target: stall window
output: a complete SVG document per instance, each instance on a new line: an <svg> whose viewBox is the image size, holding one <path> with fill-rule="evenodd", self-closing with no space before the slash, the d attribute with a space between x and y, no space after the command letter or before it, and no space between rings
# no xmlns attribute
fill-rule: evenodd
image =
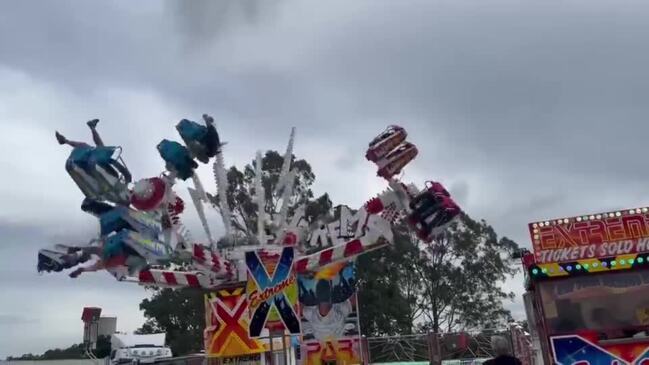
<svg viewBox="0 0 649 365"><path fill-rule="evenodd" d="M649 329L649 271L635 271L629 272L595 274L541 282L539 285L545 318L549 334L564 334L587 330L599 332L605 338L617 338L628 337Z"/></svg>

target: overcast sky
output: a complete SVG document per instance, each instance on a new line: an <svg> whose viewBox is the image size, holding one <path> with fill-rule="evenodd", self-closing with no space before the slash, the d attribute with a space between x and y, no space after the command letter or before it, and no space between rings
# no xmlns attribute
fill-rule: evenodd
<svg viewBox="0 0 649 365"><path fill-rule="evenodd" d="M101 118L100 129L106 142L123 146L125 159L136 178L157 175L164 167L154 147L162 137L178 139L173 126L182 118L197 119L205 112L215 115L222 138L227 140L226 163L240 165L252 159L256 149L284 149L291 125L298 128L295 154L310 161L316 174L315 193L329 192L335 202L356 206L385 187L363 156L366 143L387 125L396 122L407 128L421 155L406 169L403 179L420 185L428 178L448 184L462 206L473 218L484 218L501 234L529 247L525 224L531 221L649 204L649 170L646 163L649 103L649 3L642 1L551 0L547 1L253 1L33 1L0 1L0 170L0 238L0 357L67 346L82 341L81 308L90 305L104 307L104 314L117 316L119 330L133 331L144 321L137 305L147 294L143 288L116 282L103 272L73 280L63 275L36 275L37 248L53 243L87 240L97 228L96 221L79 211L82 196L63 168L69 149L56 145L55 129L71 138L89 140L86 119ZM507 304L519 318L523 313L519 301ZM203 167L204 182L212 188L208 168ZM506 284L521 293L521 280Z"/></svg>

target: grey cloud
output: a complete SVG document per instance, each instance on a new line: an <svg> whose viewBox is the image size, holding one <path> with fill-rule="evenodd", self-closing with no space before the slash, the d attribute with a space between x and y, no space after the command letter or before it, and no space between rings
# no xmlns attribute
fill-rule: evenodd
<svg viewBox="0 0 649 365"><path fill-rule="evenodd" d="M448 187L449 191L457 202L463 202L467 200L469 195L470 189L469 184L465 181L459 181L454 183Z"/></svg>
<svg viewBox="0 0 649 365"><path fill-rule="evenodd" d="M0 221L0 237L2 237L2 244L0 244L0 251L5 250L12 247L26 244L25 240L36 241L44 240L48 235L41 229L32 225L23 224L12 222L4 222Z"/></svg>
<svg viewBox="0 0 649 365"><path fill-rule="evenodd" d="M73 226L80 224L74 230L68 229L61 229L62 227L52 224L53 225L32 224L21 222L13 222L0 220L0 237L2 237L2 243L0 246L0 251L18 248L27 248L42 247L46 246L48 242L66 244L77 244L87 242L90 238L96 234L96 227L80 222L72 220L67 222Z"/></svg>
<svg viewBox="0 0 649 365"><path fill-rule="evenodd" d="M21 316L11 315L6 315L0 314L0 326L7 325L11 325L28 324L33 323L38 321L34 319Z"/></svg>
<svg viewBox="0 0 649 365"><path fill-rule="evenodd" d="M55 4L38 4L30 1L14 5L0 4L0 43L3 47L0 62L8 67L24 71L32 75L58 84L79 94L91 93L99 87L154 88L163 94L171 95L193 105L227 110L233 106L245 117L250 115L258 118L260 109L267 109L272 114L292 104L294 108L309 100L291 103L285 100L292 94L298 96L304 93L295 90L294 85L305 85L287 72L274 71L271 63L255 65L255 70L229 63L228 48L220 49L208 43L204 48L185 50L181 37L169 23L179 18L191 37L194 31L210 24L213 16L217 27L222 23L236 22L240 18L253 21L261 10L265 14L268 6L256 1L224 3L204 2L169 2L160 9L143 3L124 8L110 4L91 1L83 4L66 1ZM24 19L30 19L35 26L25 27ZM263 97L257 98L253 88ZM20 34L20 40L13 35Z"/></svg>
<svg viewBox="0 0 649 365"><path fill-rule="evenodd" d="M649 54L639 43L649 35L649 29L643 20L648 8L640 5L626 12L614 4L597 3L589 7L552 7L499 1L493 7L477 7L469 2L443 6L421 4L416 11L395 6L388 11L373 11L362 24L349 23L335 30L322 54L316 53L321 72L332 78L370 112L380 111L390 114L397 110L430 125L432 131L443 134L449 144L490 157L500 165L534 164L540 167L593 175L621 174L645 177L647 173L636 168L642 154L642 137L649 129L640 120L645 119L649 110L636 101L647 94L646 71L641 65ZM606 146L619 144L627 140L625 151L633 161L621 161ZM591 11L587 16L577 17L584 10ZM599 20L612 26L598 26Z"/></svg>
<svg viewBox="0 0 649 365"><path fill-rule="evenodd" d="M169 12L173 17L179 29L185 36L187 42L195 46L203 45L222 34L225 29L239 25L256 25L263 21L268 21L277 15L276 8L281 2L269 2L257 0L248 0L228 2L215 2L207 0L197 0L199 1L185 2L171 1L166 3Z"/></svg>

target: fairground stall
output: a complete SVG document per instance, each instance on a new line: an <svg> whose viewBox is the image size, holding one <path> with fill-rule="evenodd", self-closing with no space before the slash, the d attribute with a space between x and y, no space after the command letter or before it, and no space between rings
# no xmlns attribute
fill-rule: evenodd
<svg viewBox="0 0 649 365"><path fill-rule="evenodd" d="M536 222L529 224L534 253L526 252L523 256L526 278L528 317L532 329L538 332L543 356L546 364L558 363L563 365L584 364L644 364L649 362L649 208L637 208L575 217Z"/></svg>

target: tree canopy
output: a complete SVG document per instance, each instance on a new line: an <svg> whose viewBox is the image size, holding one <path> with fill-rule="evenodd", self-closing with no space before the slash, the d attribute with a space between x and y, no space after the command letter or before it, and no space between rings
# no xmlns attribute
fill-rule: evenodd
<svg viewBox="0 0 649 365"><path fill-rule="evenodd" d="M182 355L202 350L202 341L203 331L205 327L203 297L203 291L186 288L177 290L167 289L156 289L152 297L141 302L140 307L147 319L143 325L136 333L145 334L165 332L167 343L174 355Z"/></svg>
<svg viewBox="0 0 649 365"><path fill-rule="evenodd" d="M358 258L359 292L361 327L364 334L371 336L401 334L424 331L445 332L494 328L504 324L511 319L510 313L503 308L503 300L513 299L513 293L504 291L500 285L508 277L517 272L511 263L511 257L518 249L517 244L506 237L499 238L492 227L484 221L475 221L464 213L460 219L430 243L421 242L402 224L395 228L395 244L392 248L380 250Z"/></svg>
<svg viewBox="0 0 649 365"><path fill-rule="evenodd" d="M5 360L59 360L82 359L86 358L85 354L85 348L84 344L76 344L64 349L52 349L45 351L42 355L26 354L14 357L8 356ZM110 336L99 336L97 340L96 349L92 352L99 358L103 358L110 355L111 347Z"/></svg>

